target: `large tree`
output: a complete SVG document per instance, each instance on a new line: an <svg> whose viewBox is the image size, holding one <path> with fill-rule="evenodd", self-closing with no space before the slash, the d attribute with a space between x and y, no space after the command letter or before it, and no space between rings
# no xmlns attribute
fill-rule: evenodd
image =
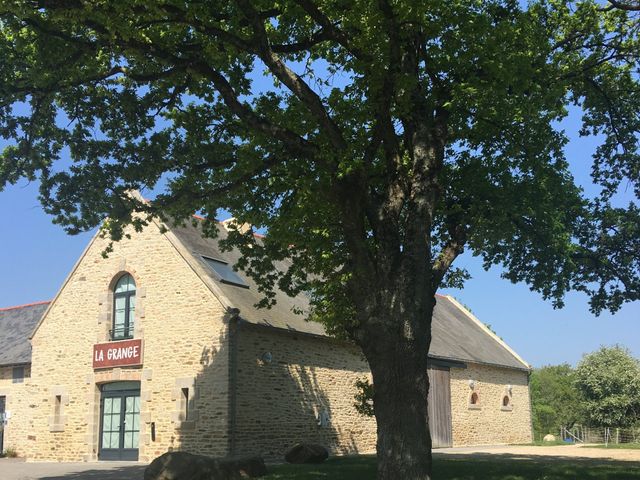
<svg viewBox="0 0 640 480"><path fill-rule="evenodd" d="M589 424L596 426L611 427L625 427L636 425L640 420L640 361L632 356L628 350L619 346L602 347L597 351L585 355L577 367L575 373L577 386L584 398L585 412Z"/></svg>
<svg viewBox="0 0 640 480"><path fill-rule="evenodd" d="M0 0L0 134L11 142L0 157L0 186L25 177L40 180L43 208L72 233L93 228L108 217L104 227L116 241L131 222L139 229L150 214L181 219L196 209L212 219L220 208L269 233L261 244L240 231L229 238L246 254L239 266L256 277L269 305L274 284L292 294L307 290L313 298L312 317L360 346L370 365L375 385L375 414L378 425L379 479L430 479L431 445L427 422L427 357L435 292L444 285L459 285L468 274L451 266L465 248L484 259L485 266L501 264L509 281L523 281L559 306L569 288L588 292L595 312L639 298L640 213L637 205L613 207L610 200L622 186L640 194L638 139L640 102L636 2L534 0L526 7L516 0L399 1L395 0L157 0ZM588 200L570 175L563 151L567 139L561 123L572 107L582 112L583 135L595 135L602 142L593 157L593 181L602 187L600 196ZM167 188L148 205L125 192L156 186L160 180ZM290 258L291 269L281 274L272 269L272 260Z"/></svg>
<svg viewBox="0 0 640 480"><path fill-rule="evenodd" d="M536 437L541 439L546 433L558 433L561 427L572 428L576 422L580 422L583 416L582 396L575 383L575 371L570 365L566 364L552 366L551 365L536 369L531 373L530 384L532 408L532 417L533 426Z"/></svg>

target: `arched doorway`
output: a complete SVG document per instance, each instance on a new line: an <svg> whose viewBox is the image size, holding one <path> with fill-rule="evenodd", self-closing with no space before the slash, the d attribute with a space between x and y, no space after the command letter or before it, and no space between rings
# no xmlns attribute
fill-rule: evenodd
<svg viewBox="0 0 640 480"><path fill-rule="evenodd" d="M134 381L108 383L101 385L99 454L99 460L138 460L138 450L140 426L140 382Z"/></svg>

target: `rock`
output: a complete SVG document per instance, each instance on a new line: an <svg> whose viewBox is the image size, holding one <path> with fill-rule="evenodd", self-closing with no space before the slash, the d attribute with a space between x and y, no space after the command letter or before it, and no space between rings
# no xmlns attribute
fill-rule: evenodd
<svg viewBox="0 0 640 480"><path fill-rule="evenodd" d="M144 480L237 480L245 478L253 478L262 476L267 473L263 458L257 457L252 457L229 459L217 459L205 456L195 455L185 452L175 451L177 452L168 452L153 460L144 473Z"/></svg>
<svg viewBox="0 0 640 480"><path fill-rule="evenodd" d="M554 442L556 441L556 437L555 436L551 434L548 434L543 437L543 442Z"/></svg>
<svg viewBox="0 0 640 480"><path fill-rule="evenodd" d="M223 460L220 462L230 466L240 473L241 477L247 477L251 478L262 477L268 473L264 460L260 457L257 456L253 457L245 457Z"/></svg>
<svg viewBox="0 0 640 480"><path fill-rule="evenodd" d="M298 443L286 452L285 459L288 463L296 464L321 463L327 459L329 455L328 450L324 447L320 445L307 443Z"/></svg>

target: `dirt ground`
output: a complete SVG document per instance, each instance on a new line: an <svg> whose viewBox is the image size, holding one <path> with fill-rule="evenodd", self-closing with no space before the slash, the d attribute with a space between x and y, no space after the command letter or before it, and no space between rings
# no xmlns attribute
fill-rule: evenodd
<svg viewBox="0 0 640 480"><path fill-rule="evenodd" d="M594 448L587 445L561 445L557 446L497 446L475 447L463 447L442 449L434 450L434 455L447 455L451 454L460 455L508 455L515 459L519 454L524 458L536 457L536 456L553 458L554 457L563 457L583 458L622 461L640 462L640 450L634 449Z"/></svg>

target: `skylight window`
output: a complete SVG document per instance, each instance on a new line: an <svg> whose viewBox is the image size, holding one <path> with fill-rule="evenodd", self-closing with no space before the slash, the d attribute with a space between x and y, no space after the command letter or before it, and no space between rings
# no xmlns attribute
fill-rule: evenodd
<svg viewBox="0 0 640 480"><path fill-rule="evenodd" d="M245 288L249 288L249 286L233 269L227 262L203 256L201 257L207 265L212 269L221 282L238 286Z"/></svg>

